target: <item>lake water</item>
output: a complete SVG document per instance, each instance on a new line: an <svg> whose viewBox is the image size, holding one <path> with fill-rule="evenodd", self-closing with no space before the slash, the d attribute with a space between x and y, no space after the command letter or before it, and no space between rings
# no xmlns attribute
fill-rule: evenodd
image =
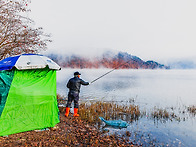
<svg viewBox="0 0 196 147"><path fill-rule="evenodd" d="M140 109L147 111L151 111L155 108L153 107L166 109L174 108L176 113L186 120L184 121L169 121L165 122L155 121L146 117L141 118L137 122L133 122L128 128L119 130L117 129L110 129L110 132L116 133L120 132L122 134L128 130L134 134L129 137L136 143L146 145L148 146L151 141L156 141L155 146L161 146L165 145L172 146L196 146L196 121L195 116L185 113L181 114L180 111L186 107L193 105L196 105L196 70L131 70L116 70L107 75L88 86L81 86L80 100L87 101L95 101L99 100L106 101L115 101L119 103L134 102L134 104L139 105ZM73 77L73 72L78 71L82 73L81 78L86 81L93 81L93 80L111 70L109 69L63 69L57 72L57 92L67 98L68 89L66 87L69 78Z"/></svg>

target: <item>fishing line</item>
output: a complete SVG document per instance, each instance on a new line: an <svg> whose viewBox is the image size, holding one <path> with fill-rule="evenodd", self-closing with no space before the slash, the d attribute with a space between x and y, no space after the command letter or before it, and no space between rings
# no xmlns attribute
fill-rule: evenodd
<svg viewBox="0 0 196 147"><path fill-rule="evenodd" d="M97 78L90 82L91 84L105 76L110 73L122 66L126 64L132 60L134 60L132 59L130 60L129 60L126 62L118 66L106 73Z"/></svg>
<svg viewBox="0 0 196 147"><path fill-rule="evenodd" d="M113 69L104 74L90 82L90 84L91 84L105 76L110 73L122 66L126 64L132 60L134 60L132 59L130 60L128 60L128 61L117 66ZM105 98L103 97L107 97L111 92L111 91L107 91L105 96L103 96L102 100L103 99ZM112 91L116 91L115 90L115 88L113 88ZM94 96L94 91L93 94Z"/></svg>

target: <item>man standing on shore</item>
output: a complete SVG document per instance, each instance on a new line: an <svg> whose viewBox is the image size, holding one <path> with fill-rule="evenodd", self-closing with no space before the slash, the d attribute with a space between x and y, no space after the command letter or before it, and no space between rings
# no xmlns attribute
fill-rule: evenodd
<svg viewBox="0 0 196 147"><path fill-rule="evenodd" d="M80 75L82 75L78 72L75 72L74 75L74 77L69 80L67 84L67 88L69 88L68 99L67 103L66 108L65 116L68 117L72 101L74 101L74 115L72 116L77 117L79 116L78 111L79 103L78 105L79 97L80 89L81 85L89 85L89 82L86 82L81 79L80 80Z"/></svg>

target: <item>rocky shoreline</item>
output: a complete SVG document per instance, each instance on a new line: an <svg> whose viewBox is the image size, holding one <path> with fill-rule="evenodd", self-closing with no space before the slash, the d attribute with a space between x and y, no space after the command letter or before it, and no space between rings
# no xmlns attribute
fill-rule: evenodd
<svg viewBox="0 0 196 147"><path fill-rule="evenodd" d="M117 147L140 146L129 139L130 135L131 135L129 131L126 131L124 135L113 134L109 135L110 134L101 129L102 123L98 118L99 116L103 117L107 119L123 119L129 122L137 121L140 117L148 115L152 119L158 120L173 121L185 121L186 117L181 117L177 115L173 112L170 112L165 109L154 109L151 114L147 114L141 111L137 105L131 104L127 106L123 105L118 105L114 103L104 102L81 103L79 112L80 116L76 118L70 113L69 117L64 116L65 111L65 107L60 107L60 105L65 106L65 100L58 95L57 99L59 106L60 118L60 122L53 128L48 128L41 130L36 130L14 134L7 136L0 137L0 142L1 146L7 147L24 146L40 146L38 147L47 146L55 147L60 146L90 146L102 146L109 147L107 146ZM181 114L185 114L187 113L193 117L196 117L196 109L195 105L187 107L182 110Z"/></svg>
<svg viewBox="0 0 196 147"><path fill-rule="evenodd" d="M60 121L55 128L50 128L45 130L39 131L30 131L21 133L13 134L8 136L0 137L0 140L1 146L7 147L20 146L40 146L38 147L47 146L55 147L60 146L90 146L120 146L124 147L129 146L136 146L128 140L119 136L111 135L107 135L102 132L92 125L90 125L86 122L81 120L80 117L76 118L72 116L72 113L67 119L64 115L64 111L60 109Z"/></svg>

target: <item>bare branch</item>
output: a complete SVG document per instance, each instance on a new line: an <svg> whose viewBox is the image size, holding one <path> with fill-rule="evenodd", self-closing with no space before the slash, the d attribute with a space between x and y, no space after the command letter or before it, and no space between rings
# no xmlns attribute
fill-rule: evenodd
<svg viewBox="0 0 196 147"><path fill-rule="evenodd" d="M26 16L22 14L24 14L30 11L27 7L30 1L31 0L0 0L0 53L0 60L8 56L13 55L24 53L36 53L39 51L48 49L47 48L47 43L52 41L48 38L50 38L50 35L46 34L43 32L43 28L39 27L40 28L32 28L32 23L35 22Z"/></svg>

